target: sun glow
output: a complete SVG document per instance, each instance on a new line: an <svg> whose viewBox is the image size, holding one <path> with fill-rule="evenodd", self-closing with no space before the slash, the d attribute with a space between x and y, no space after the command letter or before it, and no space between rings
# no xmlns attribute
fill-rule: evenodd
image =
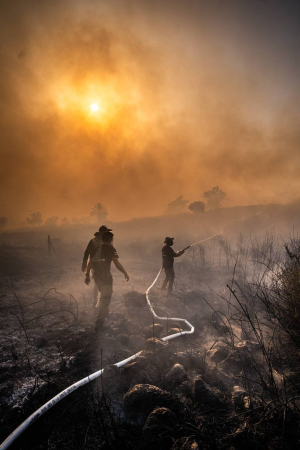
<svg viewBox="0 0 300 450"><path fill-rule="evenodd" d="M99 109L99 105L96 103L94 103L90 105L90 108L92 112L97 112Z"/></svg>

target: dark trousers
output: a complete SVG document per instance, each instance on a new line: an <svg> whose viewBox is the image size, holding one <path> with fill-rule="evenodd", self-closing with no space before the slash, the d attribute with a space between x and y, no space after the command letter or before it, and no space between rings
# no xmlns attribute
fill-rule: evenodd
<svg viewBox="0 0 300 450"><path fill-rule="evenodd" d="M169 292L171 292L172 291L175 277L175 273L173 268L169 269L164 268L165 274L165 279L162 285L161 289L165 290L167 287Z"/></svg>
<svg viewBox="0 0 300 450"><path fill-rule="evenodd" d="M98 289L100 293L99 310L98 308L97 322L103 324L108 313L113 291L113 287L112 283L107 283L100 281L100 279L96 276L98 275L94 275L94 280L97 285Z"/></svg>

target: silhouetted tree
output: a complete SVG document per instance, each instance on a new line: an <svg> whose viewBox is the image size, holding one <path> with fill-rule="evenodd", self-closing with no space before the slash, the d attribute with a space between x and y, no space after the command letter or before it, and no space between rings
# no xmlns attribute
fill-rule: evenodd
<svg viewBox="0 0 300 450"><path fill-rule="evenodd" d="M0 228L5 228L7 224L8 220L6 217L0 217Z"/></svg>
<svg viewBox="0 0 300 450"><path fill-rule="evenodd" d="M205 209L205 203L202 201L196 201L192 203L188 206L189 210L196 214L204 213Z"/></svg>
<svg viewBox="0 0 300 450"><path fill-rule="evenodd" d="M41 225L42 221L42 216L40 212L33 212L35 213L31 213L31 217L30 218L26 218L27 223L32 226L38 225L37 226Z"/></svg>
<svg viewBox="0 0 300 450"><path fill-rule="evenodd" d="M45 222L45 226L54 227L56 227L58 224L59 217L55 216L54 216L47 218L47 220Z"/></svg>
<svg viewBox="0 0 300 450"><path fill-rule="evenodd" d="M226 197L226 193L219 188L219 186L215 186L210 190L204 192L203 197L205 198L207 207L209 209L214 209L219 208L222 202Z"/></svg>
<svg viewBox="0 0 300 450"><path fill-rule="evenodd" d="M166 208L165 214L177 214L181 213L185 211L188 203L189 203L189 200L184 199L183 196L180 196L176 199L172 201L167 205L167 210Z"/></svg>
<svg viewBox="0 0 300 450"><path fill-rule="evenodd" d="M64 225L69 225L70 223L68 219L66 218L68 217L65 217L61 219L61 224Z"/></svg>
<svg viewBox="0 0 300 450"><path fill-rule="evenodd" d="M108 214L107 209L100 203L98 203L92 207L90 214L90 216L96 216L98 222L102 221L101 220L106 218Z"/></svg>

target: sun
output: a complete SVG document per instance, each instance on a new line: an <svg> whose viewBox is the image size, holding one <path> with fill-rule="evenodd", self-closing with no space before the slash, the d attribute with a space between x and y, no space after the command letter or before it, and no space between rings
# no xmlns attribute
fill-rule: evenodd
<svg viewBox="0 0 300 450"><path fill-rule="evenodd" d="M93 112L97 112L99 109L99 105L96 103L94 103L90 105L90 110Z"/></svg>

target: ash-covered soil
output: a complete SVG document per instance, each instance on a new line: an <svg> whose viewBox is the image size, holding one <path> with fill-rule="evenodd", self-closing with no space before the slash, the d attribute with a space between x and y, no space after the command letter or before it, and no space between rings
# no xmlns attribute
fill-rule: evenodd
<svg viewBox="0 0 300 450"><path fill-rule="evenodd" d="M114 291L109 314L103 332L94 333L94 324L97 311L93 304L92 293L93 286L87 287L80 269L82 254L47 258L43 252L36 249L3 247L1 251L0 310L1 335L0 388L1 441L5 439L22 421L53 396L76 381L104 367L104 376L79 389L55 406L27 430L11 448L20 449L55 449L174 448L193 449L208 448L283 448L277 432L280 420L275 413L270 421L254 426L251 421L256 411L262 411L265 405L258 394L256 369L246 354L260 353L256 341L241 340L237 349L223 344L227 331L222 318L227 308L221 297L227 295L226 284L230 284L232 269L223 266L201 267L187 258L176 265L176 282L173 296L167 297L159 288L162 278L151 292L152 304L158 315L170 318L167 322L154 321L146 303L145 292L160 268L150 261L121 259L130 276L130 281L126 284L121 273L113 269ZM182 330L173 317L186 319L196 327L193 335L180 337L167 343L160 341L162 337ZM285 422L285 431L293 449L298 447L298 427L294 427L293 417L289 415ZM120 369L112 365L142 350L138 358Z"/></svg>

